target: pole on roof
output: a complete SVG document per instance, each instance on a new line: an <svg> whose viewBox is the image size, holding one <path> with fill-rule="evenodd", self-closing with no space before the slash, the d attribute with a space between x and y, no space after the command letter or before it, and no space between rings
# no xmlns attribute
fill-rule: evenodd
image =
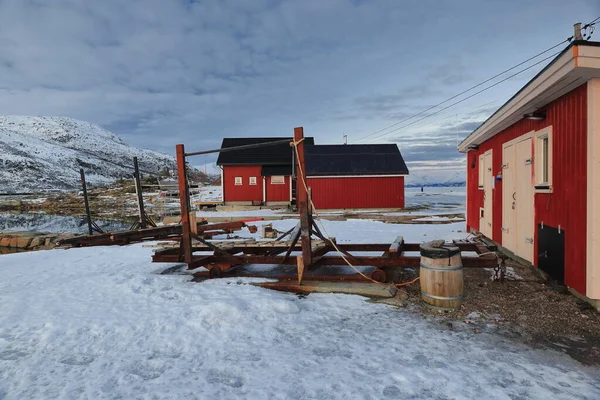
<svg viewBox="0 0 600 400"><path fill-rule="evenodd" d="M583 40L582 34L581 31L581 23L577 23L575 24L574 25L574 40Z"/></svg>

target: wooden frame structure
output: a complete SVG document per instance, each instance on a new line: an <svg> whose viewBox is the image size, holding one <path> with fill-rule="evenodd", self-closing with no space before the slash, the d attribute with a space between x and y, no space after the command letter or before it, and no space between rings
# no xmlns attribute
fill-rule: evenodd
<svg viewBox="0 0 600 400"><path fill-rule="evenodd" d="M254 145L248 145L230 148L186 153L182 143L176 146L181 214L181 234L179 248L158 249L153 256L153 262L183 262L192 270L203 266L208 270L196 273L197 277L221 277L236 276L239 267L249 264L297 265L296 274L276 277L280 279L297 279L300 284L305 277L314 280L372 280L380 282L393 281L392 274L387 274L384 270L392 268L417 268L420 264L420 254L410 255L405 253L419 252L419 243L405 243L401 236L389 244L337 244L334 239L325 237L313 219L310 188L305 185L304 133L302 126L294 129L294 140L285 140L292 146L297 146L294 166L297 176L297 203L300 220L299 226L289 231L268 247L257 243L231 243L227 245L216 245L198 236L194 231L195 212L191 212L186 166L186 158L191 156L254 147L281 144L282 140ZM477 241L454 241L461 251L475 253L462 257L464 267L494 268L498 266L498 257L484 243ZM346 266L354 268L356 274L334 273L319 274L315 270L335 266ZM360 265L374 267L371 271L364 273L357 270ZM378 256L358 254L365 252L381 252ZM280 241L285 235L290 235L291 240L284 242ZM250 275L245 273L239 276L265 276L265 274Z"/></svg>

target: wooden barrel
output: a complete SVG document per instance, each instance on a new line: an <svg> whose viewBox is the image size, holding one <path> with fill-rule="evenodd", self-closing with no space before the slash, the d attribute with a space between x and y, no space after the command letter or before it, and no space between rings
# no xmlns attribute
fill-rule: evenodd
<svg viewBox="0 0 600 400"><path fill-rule="evenodd" d="M420 281L422 298L427 305L434 308L445 310L450 310L459 308L462 303L463 295L463 269L460 250L458 247L450 245L444 245L440 247L434 247L429 243L420 244L421 261L420 262Z"/></svg>

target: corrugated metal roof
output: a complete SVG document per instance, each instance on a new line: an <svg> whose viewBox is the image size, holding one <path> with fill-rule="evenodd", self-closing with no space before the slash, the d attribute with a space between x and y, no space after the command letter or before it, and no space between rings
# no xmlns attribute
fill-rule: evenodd
<svg viewBox="0 0 600 400"><path fill-rule="evenodd" d="M396 144L356 144L354 145L319 145L305 146L305 153L307 176L351 175L404 175L410 173Z"/></svg>
<svg viewBox="0 0 600 400"><path fill-rule="evenodd" d="M292 149L288 144L282 144L255 148L243 150L220 153L217 160L217 165L291 165L292 161ZM265 143L287 139L293 140L293 138L279 137L263 137L261 138L224 138L222 144L221 148L226 148L252 144ZM304 139L306 144L313 144L314 140L311 136Z"/></svg>

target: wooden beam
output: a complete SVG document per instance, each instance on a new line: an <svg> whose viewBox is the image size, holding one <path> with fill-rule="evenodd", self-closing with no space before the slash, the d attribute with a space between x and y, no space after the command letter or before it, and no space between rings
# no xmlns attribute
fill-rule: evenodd
<svg viewBox="0 0 600 400"><path fill-rule="evenodd" d="M395 255L403 252L404 242L404 240L402 236L398 236L390 246L388 250L389 253Z"/></svg>

